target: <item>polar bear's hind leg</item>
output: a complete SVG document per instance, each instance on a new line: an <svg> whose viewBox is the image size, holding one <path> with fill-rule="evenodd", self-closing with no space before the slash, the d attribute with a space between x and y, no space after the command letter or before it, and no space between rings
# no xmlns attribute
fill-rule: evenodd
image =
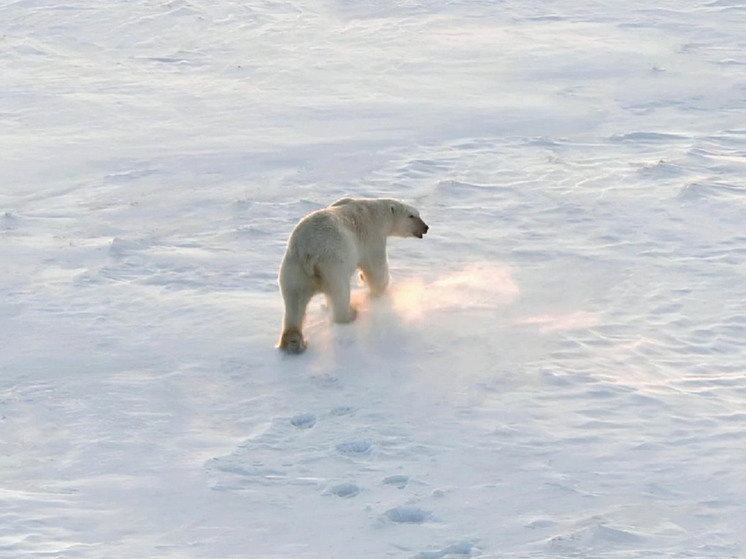
<svg viewBox="0 0 746 559"><path fill-rule="evenodd" d="M277 347L289 354L299 354L306 350L306 344L301 332L298 328L292 327L285 330L282 335Z"/></svg>
<svg viewBox="0 0 746 559"><path fill-rule="evenodd" d="M302 326L308 304L314 293L312 286L299 286L289 287L281 283L281 289L285 306L285 310L282 329L282 334L277 346L281 350L294 354L301 353L306 349L306 344L302 335Z"/></svg>
<svg viewBox="0 0 746 559"><path fill-rule="evenodd" d="M323 280L323 290L331 307L333 321L337 323L348 323L355 320L357 312L351 305L350 300L351 291L350 286L350 274L345 272L337 273L334 270L329 273L325 274Z"/></svg>

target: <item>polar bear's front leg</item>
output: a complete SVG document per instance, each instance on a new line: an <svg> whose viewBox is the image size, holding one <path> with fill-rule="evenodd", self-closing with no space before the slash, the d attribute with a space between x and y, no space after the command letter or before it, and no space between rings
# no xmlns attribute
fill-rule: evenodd
<svg viewBox="0 0 746 559"><path fill-rule="evenodd" d="M373 266L369 265L361 265L361 278L368 286L372 295L375 296L381 296L389 284L389 271L387 261L385 259Z"/></svg>
<svg viewBox="0 0 746 559"><path fill-rule="evenodd" d="M381 296L385 291L389 282L389 276L388 271L384 272L379 271L373 272L369 270L361 269L361 278L369 288L370 292L372 296Z"/></svg>

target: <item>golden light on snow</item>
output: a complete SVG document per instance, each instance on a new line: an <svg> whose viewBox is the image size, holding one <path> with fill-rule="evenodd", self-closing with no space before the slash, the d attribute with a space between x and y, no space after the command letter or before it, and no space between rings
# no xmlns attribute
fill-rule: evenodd
<svg viewBox="0 0 746 559"><path fill-rule="evenodd" d="M486 264L474 264L464 269L451 272L430 282L420 278L414 278L392 286L390 293L394 310L406 320L415 321L434 311L445 311L457 309L473 309L483 307L493 308L513 301L519 293L519 288L512 278L509 268Z"/></svg>

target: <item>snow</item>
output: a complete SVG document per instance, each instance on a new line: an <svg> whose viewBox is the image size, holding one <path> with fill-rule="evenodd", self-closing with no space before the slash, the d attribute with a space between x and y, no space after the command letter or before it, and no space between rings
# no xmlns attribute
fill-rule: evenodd
<svg viewBox="0 0 746 559"><path fill-rule="evenodd" d="M119 558L303 558L398 557L413 559L568 557L600 558L745 557L746 378L746 231L743 218L746 207L746 6L735 0L648 3L591 1L263 0L247 3L195 0L61 3L17 0L0 3L0 393L0 557ZM303 215L344 195L399 197L415 204L432 229L424 239L392 239L388 247L393 280L386 297L370 301L358 285L359 320L350 325L330 325L319 298L311 302L306 328L310 349L298 358L275 351L283 309L275 278L289 231Z"/></svg>

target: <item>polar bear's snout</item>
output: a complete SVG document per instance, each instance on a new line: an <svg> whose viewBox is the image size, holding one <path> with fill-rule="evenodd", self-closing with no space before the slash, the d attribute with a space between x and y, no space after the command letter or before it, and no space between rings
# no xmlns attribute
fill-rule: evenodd
<svg viewBox="0 0 746 559"><path fill-rule="evenodd" d="M415 225L414 232L414 236L421 239L425 235L429 229L429 227L421 218L417 217L416 219L417 221Z"/></svg>

